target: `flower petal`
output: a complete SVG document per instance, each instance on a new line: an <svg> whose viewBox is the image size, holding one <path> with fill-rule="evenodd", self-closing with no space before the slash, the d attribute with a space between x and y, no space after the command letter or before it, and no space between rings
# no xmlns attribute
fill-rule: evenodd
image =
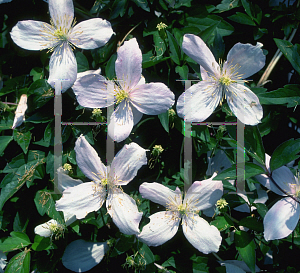
<svg viewBox="0 0 300 273"><path fill-rule="evenodd" d="M115 63L115 69L116 75L120 84L125 91L129 91L129 90L137 85L140 80L141 76L142 68L142 53L137 42L135 38L124 42L124 44L118 49L117 54L117 59Z"/></svg>
<svg viewBox="0 0 300 273"><path fill-rule="evenodd" d="M109 249L109 248L106 242L99 243L88 242L80 239L70 243L66 248L63 255L62 260L63 265L68 269L77 272L85 272L89 270L101 262L105 254Z"/></svg>
<svg viewBox="0 0 300 273"><path fill-rule="evenodd" d="M67 189L63 192L63 196L56 202L56 211L62 211L67 214L77 215L76 216L77 219L83 219L89 212L96 211L101 208L102 205L105 200L106 193L106 189L99 185L94 182L87 182Z"/></svg>
<svg viewBox="0 0 300 273"><path fill-rule="evenodd" d="M15 115L13 124L12 129L14 129L22 124L25 119L25 113L27 109L27 96L28 95L25 94L21 95L20 100L18 104L17 108L15 112Z"/></svg>
<svg viewBox="0 0 300 273"><path fill-rule="evenodd" d="M138 85L130 92L130 96L131 102L136 108L136 109L145 114L150 115L157 115L165 112L174 104L175 100L175 96L165 84L161 83L148 83L150 84Z"/></svg>
<svg viewBox="0 0 300 273"><path fill-rule="evenodd" d="M107 107L114 103L112 99L110 104L108 104L108 94L112 94L114 86L112 82L107 80L102 75L94 74L95 73L87 75L77 78L72 88L76 96L78 103L82 106L90 108L102 108Z"/></svg>
<svg viewBox="0 0 300 273"><path fill-rule="evenodd" d="M66 171L61 167L60 166L57 170L58 178L58 184L57 186L59 191L62 192L67 189L67 188L76 186L82 183L84 183L79 179L74 179L68 175L67 176L67 171Z"/></svg>
<svg viewBox="0 0 300 273"><path fill-rule="evenodd" d="M143 198L148 199L155 203L159 204L165 207L166 207L169 202L180 205L182 204L182 197L180 189L178 188L174 191L163 185L155 182L149 183L145 182L140 185L139 190Z"/></svg>
<svg viewBox="0 0 300 273"><path fill-rule="evenodd" d="M84 175L92 180L96 181L100 179L106 178L107 169L105 165L102 163L95 150L88 142L82 134L76 141L75 143L75 147L74 149L76 153L76 158L77 164L80 169L84 174Z"/></svg>
<svg viewBox="0 0 300 273"><path fill-rule="evenodd" d="M188 241L197 249L202 253L207 254L213 252L218 252L222 239L219 230L214 226L210 226L208 222L194 213L193 217L192 215L184 216L182 226L184 234Z"/></svg>
<svg viewBox="0 0 300 273"><path fill-rule="evenodd" d="M99 75L101 74L101 68L96 69L98 70L89 70L82 72L77 73L77 77L76 81L80 78L84 76L92 74Z"/></svg>
<svg viewBox="0 0 300 273"><path fill-rule="evenodd" d="M50 69L48 83L55 89L55 80L62 80L61 84L62 90L60 91L64 92L73 85L77 77L77 63L74 55L70 47L66 42L56 47L50 59L49 66L49 71Z"/></svg>
<svg viewBox="0 0 300 273"><path fill-rule="evenodd" d="M118 188L110 189L109 192L106 204L108 213L109 213L117 227L119 228L121 232L127 235L131 235L139 233L139 223L142 217L143 213L138 211L138 209L135 200Z"/></svg>
<svg viewBox="0 0 300 273"><path fill-rule="evenodd" d="M186 54L195 61L206 70L209 74L213 74L217 75L220 74L219 69L219 65L215 60L214 56L210 50L200 37L197 36L192 34L185 34L183 38L182 49L185 54Z"/></svg>
<svg viewBox="0 0 300 273"><path fill-rule="evenodd" d="M132 105L131 107L133 115L133 120L135 126L141 119L143 115L144 114L139 111Z"/></svg>
<svg viewBox="0 0 300 273"><path fill-rule="evenodd" d="M114 180L116 185L126 185L136 176L138 171L143 165L147 165L146 150L141 147L135 143L131 143L128 145L124 145L123 147L117 154L114 158L111 165L110 170L109 176Z"/></svg>
<svg viewBox="0 0 300 273"><path fill-rule="evenodd" d="M50 237L52 234L52 230L51 232L50 225L52 224L57 225L59 224L56 220L52 219L47 222L39 225L35 227L34 232L34 233L39 235L43 237Z"/></svg>
<svg viewBox="0 0 300 273"><path fill-rule="evenodd" d="M78 23L72 30L69 37L69 41L73 43L76 46L83 49L92 49L104 46L108 42L112 35L113 31L110 22L100 18L94 18Z"/></svg>
<svg viewBox="0 0 300 273"><path fill-rule="evenodd" d="M214 86L214 83L206 81L202 81L187 89L184 93L182 93L178 99L176 107L179 117L183 118L189 122L201 122L208 118L212 113L218 105L222 97L222 90Z"/></svg>
<svg viewBox="0 0 300 273"><path fill-rule="evenodd" d="M6 267L7 261L7 257L1 250L0 252L0 273L4 273L4 268Z"/></svg>
<svg viewBox="0 0 300 273"><path fill-rule="evenodd" d="M74 8L73 1L71 0L49 0L49 7L50 15L54 24L57 28L62 27L68 29L71 27L74 15Z"/></svg>
<svg viewBox="0 0 300 273"><path fill-rule="evenodd" d="M108 133L111 138L115 141L120 142L127 138L130 134L133 127L133 115L131 107L127 101L123 100L118 106L111 116L110 121L108 127Z"/></svg>
<svg viewBox="0 0 300 273"><path fill-rule="evenodd" d="M23 21L19 21L12 29L10 33L12 40L20 47L29 50L42 50L53 46L57 43L49 38L49 34L43 36L43 30L47 29L50 30L52 29L52 26L46 23L38 21L30 20L25 20Z"/></svg>
<svg viewBox="0 0 300 273"><path fill-rule="evenodd" d="M189 207L193 207L196 210L202 210L207 209L215 205L216 201L220 199L223 194L223 186L222 181L212 180L216 175L216 172L211 178L206 180L200 181L195 181L189 188L186 194L184 199L183 204L188 204Z"/></svg>
<svg viewBox="0 0 300 273"><path fill-rule="evenodd" d="M149 246L158 246L163 244L172 238L176 233L178 229L180 222L181 218L179 213L168 211L161 211L163 212L158 212L150 216L150 222L144 226L142 231L137 237L141 242L145 243Z"/></svg>
<svg viewBox="0 0 300 273"><path fill-rule="evenodd" d="M249 125L257 125L261 120L263 116L263 109L260 103L258 98L250 89L243 85L237 83L233 83L228 86L225 90L225 96L226 94L228 104L231 110L238 119L243 123Z"/></svg>
<svg viewBox="0 0 300 273"><path fill-rule="evenodd" d="M223 67L223 71L232 67L237 67L234 69L234 73L238 73L239 77L240 75L243 80L254 74L260 70L264 67L266 58L260 46L254 46L250 44L245 44L237 43L232 47L227 56L227 60Z"/></svg>
<svg viewBox="0 0 300 273"><path fill-rule="evenodd" d="M263 221L264 225L264 237L267 241L271 240L280 239L287 237L295 228L298 222L300 214L300 206L298 202L289 197L282 199L275 203L265 216Z"/></svg>

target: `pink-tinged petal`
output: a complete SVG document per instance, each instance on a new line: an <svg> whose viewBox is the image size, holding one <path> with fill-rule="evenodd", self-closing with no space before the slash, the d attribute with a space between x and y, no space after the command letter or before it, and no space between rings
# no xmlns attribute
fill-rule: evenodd
<svg viewBox="0 0 300 273"><path fill-rule="evenodd" d="M140 185L139 190L143 198L148 199L155 203L159 204L165 207L166 207L168 203L172 203L174 204L181 205L182 203L182 197L180 189L178 188L174 191L163 185L155 182L149 183L145 182Z"/></svg>
<svg viewBox="0 0 300 273"><path fill-rule="evenodd" d="M200 37L197 36L192 34L185 34L183 39L182 48L183 52L195 61L201 66L211 75L219 75L219 65L215 60L214 56L210 50Z"/></svg>
<svg viewBox="0 0 300 273"><path fill-rule="evenodd" d="M82 134L76 141L75 144L76 159L78 166L84 174L84 175L92 180L96 181L100 179L105 179L107 170L105 165L101 162L101 160L98 156L96 151L94 149L88 142Z"/></svg>
<svg viewBox="0 0 300 273"><path fill-rule="evenodd" d="M84 76L92 74L99 75L101 74L101 68L96 69L98 70L88 70L83 72L77 73L77 77L76 81L80 78Z"/></svg>
<svg viewBox="0 0 300 273"><path fill-rule="evenodd" d="M95 19L90 19L79 23L72 29L69 37L69 41L79 48L86 49L92 49L104 46L108 42L112 35L113 31L110 22L103 19L97 18L93 18Z"/></svg>
<svg viewBox="0 0 300 273"><path fill-rule="evenodd" d="M219 230L214 226L210 226L208 222L199 216L194 214L195 215L184 215L182 224L183 232L188 241L198 250L203 253L206 254L213 252L218 252L222 239Z"/></svg>
<svg viewBox="0 0 300 273"><path fill-rule="evenodd" d="M130 92L130 96L131 102L136 108L136 109L145 114L150 115L157 115L166 112L174 104L175 100L175 96L165 84L161 83L148 83L150 84L138 85Z"/></svg>
<svg viewBox="0 0 300 273"><path fill-rule="evenodd" d="M227 60L223 67L223 71L228 70L233 67L234 73L238 73L238 75L243 79L247 78L260 70L264 67L266 58L260 46L254 46L250 44L245 44L237 43L232 47L227 56Z"/></svg>
<svg viewBox="0 0 300 273"><path fill-rule="evenodd" d="M124 44L118 49L117 54L117 59L115 63L115 69L116 75L120 84L125 91L129 91L129 90L137 85L140 80L141 76L142 68L142 53L137 42L135 38L124 42Z"/></svg>
<svg viewBox="0 0 300 273"><path fill-rule="evenodd" d="M110 178L114 181L116 185L126 185L136 176L138 171L142 166L147 164L146 150L141 147L135 143L131 143L128 145L124 145L123 147L117 154L114 158L111 165L109 174Z"/></svg>
<svg viewBox="0 0 300 273"><path fill-rule="evenodd" d="M114 84L110 81L106 80L102 75L94 74L95 73L87 75L81 77L76 80L72 88L76 96L77 101L81 106L91 108L102 108L107 107L113 104L113 99L108 105L108 97L112 92Z"/></svg>
<svg viewBox="0 0 300 273"><path fill-rule="evenodd" d="M229 86L225 88L225 93L227 100L229 106L234 115L243 123L249 125L257 125L261 120L263 116L263 109L260 103L258 98L250 89L243 85L236 83L234 83L229 85Z"/></svg>
<svg viewBox="0 0 300 273"><path fill-rule="evenodd" d="M77 64L75 56L70 47L66 42L56 47L50 59L49 66L49 71L50 69L48 83L55 89L55 81L61 80L61 84L62 90L60 91L64 92L73 85L76 80L77 76Z"/></svg>
<svg viewBox="0 0 300 273"><path fill-rule="evenodd" d="M127 235L139 234L139 224L142 217L143 213L138 211L138 209L135 200L118 188L113 189L109 189L108 197L106 202L107 210L116 226L120 229L121 232Z"/></svg>
<svg viewBox="0 0 300 273"><path fill-rule="evenodd" d="M14 129L22 124L25 119L25 113L27 109L27 96L28 95L25 94L21 95L20 100L18 104L17 108L15 112L14 123L13 121L12 129Z"/></svg>
<svg viewBox="0 0 300 273"><path fill-rule="evenodd" d="M108 127L108 133L111 138L115 141L120 142L127 138L130 134L133 127L133 115L131 107L129 103L125 100L123 100L118 106L111 116L110 121Z"/></svg>
<svg viewBox="0 0 300 273"><path fill-rule="evenodd" d="M23 21L19 21L12 29L10 33L12 40L20 47L29 50L41 50L55 46L56 42L50 39L51 35L43 33L46 28L49 32L54 31L53 27L46 23L38 21L28 20Z"/></svg>
<svg viewBox="0 0 300 273"><path fill-rule="evenodd" d="M300 206L298 202L289 197L282 199L275 203L265 216L263 221L264 225L264 236L265 240L269 241L270 240L281 239L286 237L294 230L297 225L299 219L300 213Z"/></svg>
<svg viewBox="0 0 300 273"><path fill-rule="evenodd" d="M70 29L73 20L74 14L74 8L73 1L71 0L49 0L49 7L50 15L54 24L57 28L62 27L68 29Z"/></svg>
<svg viewBox="0 0 300 273"><path fill-rule="evenodd" d="M150 216L150 222L144 226L142 231L137 237L140 241L150 246L158 246L163 244L172 238L176 233L178 229L180 223L181 217L179 211L178 213L169 211L161 211L163 212L158 212Z"/></svg>
<svg viewBox="0 0 300 273"><path fill-rule="evenodd" d="M193 207L196 211L207 209L215 205L216 201L220 199L223 194L223 186L222 181L212 180L216 175L216 172L212 177L206 180L200 181L195 181L189 188L185 196L183 203L185 205L186 203L189 207Z"/></svg>
<svg viewBox="0 0 300 273"><path fill-rule="evenodd" d="M63 193L63 195L56 203L56 211L62 211L65 213L75 215L77 219L82 219L90 212L99 210L105 200L106 193L106 189L102 186L98 185L94 182L86 182L88 183L83 183L77 186L66 189Z"/></svg>
<svg viewBox="0 0 300 273"><path fill-rule="evenodd" d="M96 243L92 242L88 242L80 239L70 243L66 248L63 255L62 260L63 265L68 269L74 272L85 272L89 270L99 264L103 258L105 254L109 249L109 245L105 242L101 242Z"/></svg>
<svg viewBox="0 0 300 273"><path fill-rule="evenodd" d="M67 176L67 171L66 171L61 167L59 167L57 171L58 177L58 183L57 187L60 192L62 192L67 189L67 188L76 186L82 183L84 183L79 179L74 179L68 175Z"/></svg>
<svg viewBox="0 0 300 273"><path fill-rule="evenodd" d="M142 113L136 109L132 104L131 107L133 115L133 121L135 126L141 119L143 115L143 113Z"/></svg>
<svg viewBox="0 0 300 273"><path fill-rule="evenodd" d="M218 105L222 97L222 89L215 85L214 83L206 81L202 81L187 89L178 99L176 107L178 115L186 121L191 122L201 122L208 118L213 112Z"/></svg>

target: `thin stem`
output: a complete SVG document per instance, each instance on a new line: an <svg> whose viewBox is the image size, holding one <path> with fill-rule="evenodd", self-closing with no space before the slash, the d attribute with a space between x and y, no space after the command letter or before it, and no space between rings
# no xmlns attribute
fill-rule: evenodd
<svg viewBox="0 0 300 273"><path fill-rule="evenodd" d="M219 261L223 261L224 260L220 258L216 253L212 252L212 253Z"/></svg>
<svg viewBox="0 0 300 273"><path fill-rule="evenodd" d="M138 26L142 23L140 21L139 23L129 30L124 37L121 42L118 43L118 47L117 50L118 52L118 49L122 44L125 40L128 35Z"/></svg>

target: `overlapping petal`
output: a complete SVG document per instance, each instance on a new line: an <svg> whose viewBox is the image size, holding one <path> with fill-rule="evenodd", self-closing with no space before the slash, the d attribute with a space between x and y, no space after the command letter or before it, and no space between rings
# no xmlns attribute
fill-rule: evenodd
<svg viewBox="0 0 300 273"><path fill-rule="evenodd" d="M197 249L203 253L206 254L213 252L218 252L222 239L219 230L214 226L210 226L207 221L197 215L189 216L184 215L183 219L182 228L183 228L183 232L188 241Z"/></svg>
<svg viewBox="0 0 300 273"><path fill-rule="evenodd" d="M287 237L295 228L298 222L300 214L300 204L290 197L287 197L282 199L275 203L265 216L263 221L264 225L264 237L267 241L271 240L280 239Z"/></svg>
<svg viewBox="0 0 300 273"><path fill-rule="evenodd" d="M117 55L117 59L115 63L115 70L117 78L120 84L125 91L129 90L136 86L140 80L142 71L142 53L137 42L135 38L125 41L123 46L118 49Z"/></svg>
<svg viewBox="0 0 300 273"><path fill-rule="evenodd" d="M176 233L178 229L180 222L181 218L179 212L177 213L169 211L161 211L163 212L158 212L150 216L150 222L144 226L142 232L136 237L141 241L145 243L150 246L158 246L163 244L172 238Z"/></svg>
<svg viewBox="0 0 300 273"><path fill-rule="evenodd" d="M50 15L56 27L56 28L63 27L67 28L68 29L70 28L73 20L74 14L74 8L73 1L71 0L49 0L49 7Z"/></svg>
<svg viewBox="0 0 300 273"><path fill-rule="evenodd" d="M165 112L174 104L175 100L175 96L165 84L161 83L149 83L142 85L138 85L130 92L130 96L131 102L137 110L145 114L152 115L157 115Z"/></svg>
<svg viewBox="0 0 300 273"><path fill-rule="evenodd" d="M263 110L258 98L250 89L243 85L236 83L231 83L225 90L225 96L226 94L228 104L231 110L238 119L243 123L249 125L257 125L261 120L263 116Z"/></svg>
<svg viewBox="0 0 300 273"><path fill-rule="evenodd" d="M25 113L27 109L27 96L28 95L24 94L20 97L20 100L18 104L17 108L15 112L15 115L12 127L12 129L14 129L22 124L25 119Z"/></svg>
<svg viewBox="0 0 300 273"><path fill-rule="evenodd" d="M88 242L80 239L70 243L66 248L62 258L62 263L66 268L75 272L85 272L89 270L101 262L105 254L109 248L106 242L100 242L96 243L92 242Z"/></svg>
<svg viewBox="0 0 300 273"><path fill-rule="evenodd" d="M52 234L52 230L49 228L51 224L58 225L58 222L56 220L52 219L47 222L39 225L35 227L34 232L39 235L43 237L50 237Z"/></svg>
<svg viewBox="0 0 300 273"><path fill-rule="evenodd" d="M55 85L55 81L60 80L61 82L62 92L64 92L73 85L76 80L77 76L77 64L75 56L70 47L67 43L63 43L61 46L57 46L51 56L49 66L49 70L50 70L48 82L54 89Z"/></svg>
<svg viewBox="0 0 300 273"><path fill-rule="evenodd" d="M78 167L79 167L86 177L90 178L92 180L97 181L100 179L106 178L106 171L107 173L106 167L101 161L101 160L98 156L97 152L94 149L88 142L82 134L76 141L75 144L76 159Z"/></svg>
<svg viewBox="0 0 300 273"><path fill-rule="evenodd" d="M124 145L123 147L117 154L114 158L111 165L109 174L110 178L114 180L116 185L126 185L137 175L137 171L144 165L148 165L147 164L146 150L141 147L135 143L131 143L128 145Z"/></svg>
<svg viewBox="0 0 300 273"><path fill-rule="evenodd" d="M94 182L87 182L67 189L63 192L63 196L56 202L56 211L62 211L67 214L71 215L76 215L76 219L83 219L89 212L96 211L101 208L102 205L105 200L106 193L106 189L100 185L98 185Z"/></svg>
<svg viewBox="0 0 300 273"><path fill-rule="evenodd" d="M82 183L84 183L79 179L75 179L66 174L66 171L61 167L59 167L57 171L58 179L58 183L57 187L60 192L62 192L67 189L67 188L76 186Z"/></svg>
<svg viewBox="0 0 300 273"><path fill-rule="evenodd" d="M112 35L113 31L110 23L106 20L99 18L92 19L86 20L77 24L72 30L69 37L69 41L73 43L76 46L83 49L92 49L104 46L108 42Z"/></svg>
<svg viewBox="0 0 300 273"><path fill-rule="evenodd" d="M215 109L219 103L222 97L222 90L213 83L206 81L202 81L187 89L178 99L176 107L179 117L183 118L189 122L201 122L210 116Z"/></svg>
<svg viewBox="0 0 300 273"><path fill-rule="evenodd" d="M109 189L109 191L106 203L108 213L109 213L117 227L119 228L122 233L129 235L138 234L139 232L139 223L142 217L143 213L138 211L137 205L133 198L128 195L118 188Z"/></svg>

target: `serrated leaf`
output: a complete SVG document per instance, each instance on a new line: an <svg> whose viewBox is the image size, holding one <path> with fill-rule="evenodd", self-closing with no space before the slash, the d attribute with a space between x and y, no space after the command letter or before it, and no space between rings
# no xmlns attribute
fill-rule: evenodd
<svg viewBox="0 0 300 273"><path fill-rule="evenodd" d="M10 233L11 237L8 237L1 242L0 245L0 250L4 252L9 252L14 250L23 248L31 244L29 237L24 233L20 232L16 232L14 231Z"/></svg>
<svg viewBox="0 0 300 273"><path fill-rule="evenodd" d="M30 251L29 249L17 254L11 258L5 270L5 273L29 273L30 271Z"/></svg>

